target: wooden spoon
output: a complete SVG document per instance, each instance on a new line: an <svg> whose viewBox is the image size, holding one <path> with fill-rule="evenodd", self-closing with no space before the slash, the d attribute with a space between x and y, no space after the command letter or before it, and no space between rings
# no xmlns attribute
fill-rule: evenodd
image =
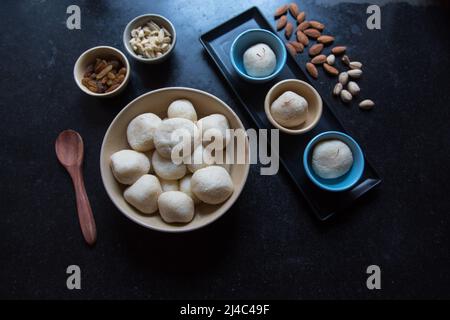
<svg viewBox="0 0 450 320"><path fill-rule="evenodd" d="M76 131L70 130L66 130L61 132L56 140L55 145L56 154L59 161L66 169L70 175L72 179L76 194L77 210L81 229L85 240L89 245L93 245L96 241L96 227L88 197L86 193L82 172L82 166L84 154L84 147L82 138Z"/></svg>

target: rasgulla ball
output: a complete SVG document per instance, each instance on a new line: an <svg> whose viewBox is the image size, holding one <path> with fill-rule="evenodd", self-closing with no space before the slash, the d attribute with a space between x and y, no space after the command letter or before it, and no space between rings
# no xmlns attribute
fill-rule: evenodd
<svg viewBox="0 0 450 320"><path fill-rule="evenodd" d="M230 139L230 133L229 131L230 127L227 119L224 115L220 114L212 114L197 121L197 125L201 133L202 141L208 144L212 141L216 139L222 139L222 149L226 147Z"/></svg>
<svg viewBox="0 0 450 320"><path fill-rule="evenodd" d="M284 127L292 127L297 126L305 122L307 118L308 110L308 104L306 100L301 96L291 91L286 91L281 95L271 104L270 111L272 116L277 123Z"/></svg>
<svg viewBox="0 0 450 320"><path fill-rule="evenodd" d="M333 139L331 140L325 140L317 143L312 152L312 167L315 173L320 177L326 179L331 179L340 177L347 173L350 169L353 163L353 156L351 150L342 140Z"/></svg>
<svg viewBox="0 0 450 320"><path fill-rule="evenodd" d="M218 204L223 202L230 197L234 190L234 186L231 178L227 170L219 166L210 166L205 168L197 170L192 176L191 185L192 192L202 201L209 204Z"/></svg>
<svg viewBox="0 0 450 320"><path fill-rule="evenodd" d="M274 71L276 67L276 56L272 49L266 44L262 43L257 44L252 46L245 51L243 57L243 62L246 73L250 76L257 77L265 77L271 75Z"/></svg>
<svg viewBox="0 0 450 320"><path fill-rule="evenodd" d="M113 174L118 181L123 184L130 185L136 181L143 175L149 172L150 168L150 162L146 155L142 153L136 151L130 150L122 150L112 154L110 158L111 162L110 164Z"/></svg>
<svg viewBox="0 0 450 320"><path fill-rule="evenodd" d="M157 128L154 135L154 143L157 151L163 158L172 159L172 151L176 155L182 157L190 155L194 150L194 149L200 142L200 133L196 125L190 120L182 118L168 118L170 119L163 120ZM183 154L185 149L190 154Z"/></svg>
<svg viewBox="0 0 450 320"><path fill-rule="evenodd" d="M183 177L186 173L186 165L181 163L182 164L175 164L172 160L161 157L161 156L158 152L154 152L152 158L153 168L157 176L163 179L168 180L177 180Z"/></svg>
<svg viewBox="0 0 450 320"><path fill-rule="evenodd" d="M188 170L193 173L199 169L206 167L210 165L214 164L214 157L212 156L210 151L205 148L201 145L198 145L191 156L187 159L185 161Z"/></svg>
<svg viewBox="0 0 450 320"><path fill-rule="evenodd" d="M181 100L176 100L171 103L168 108L167 115L168 113L168 118L184 118L193 121L193 122L197 121L197 116L196 111L193 105L189 100L185 99L179 99Z"/></svg>
<svg viewBox="0 0 450 320"><path fill-rule="evenodd" d="M164 192L169 191L178 191L179 189L179 184L178 180L170 180L160 179L160 182L162 189Z"/></svg>
<svg viewBox="0 0 450 320"><path fill-rule="evenodd" d="M182 178L179 182L179 189L182 193L183 192L193 199L194 203L195 204L200 203L200 200L196 197L192 191L191 186L191 181L192 175L186 175L186 176Z"/></svg>
<svg viewBox="0 0 450 320"><path fill-rule="evenodd" d="M158 201L159 212L163 220L168 223L185 223L189 222L193 219L194 215L194 202L189 196L184 193L180 191L167 191L169 192L164 192L159 196Z"/></svg>
<svg viewBox="0 0 450 320"><path fill-rule="evenodd" d="M145 113L138 116L132 120L129 124L127 128L127 138L128 142L132 149L143 152L148 151L154 149L154 144L153 140L154 132L161 122L161 119L156 115L152 113Z"/></svg>
<svg viewBox="0 0 450 320"><path fill-rule="evenodd" d="M136 182L125 190L124 195L125 200L133 206L143 213L148 214L155 213L158 209L158 203L157 205L158 198L162 192L162 189L159 181L157 177L153 175L145 174L139 178Z"/></svg>

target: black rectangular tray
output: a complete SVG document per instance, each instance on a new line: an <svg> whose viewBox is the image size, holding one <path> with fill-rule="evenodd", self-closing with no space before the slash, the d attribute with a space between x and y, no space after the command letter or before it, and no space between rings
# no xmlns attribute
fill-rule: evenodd
<svg viewBox="0 0 450 320"><path fill-rule="evenodd" d="M274 79L268 83L260 84L249 83L241 79L233 69L229 56L231 45L234 39L243 31L253 28L263 28L275 33L269 23L264 17L257 7L253 7L200 36L200 41L228 83L238 99L247 111L259 129L269 129L273 128L266 116L264 110L264 101L266 93L276 83L284 79L299 79L311 83L293 57L288 54L286 64L281 73ZM380 183L381 179L366 158L365 165L365 170L361 179L353 188L342 192L328 192L317 187L307 177L302 164L303 151L309 141L319 133L332 130L345 132L344 128L324 100L322 118L314 129L303 135L289 135L280 131L280 162L285 168L307 201L318 218L323 221L331 217L336 213L348 207L357 199Z"/></svg>

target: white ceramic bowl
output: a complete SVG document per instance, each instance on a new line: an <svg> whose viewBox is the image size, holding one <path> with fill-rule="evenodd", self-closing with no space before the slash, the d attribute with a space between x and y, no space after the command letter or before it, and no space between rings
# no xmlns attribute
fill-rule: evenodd
<svg viewBox="0 0 450 320"><path fill-rule="evenodd" d="M87 50L83 53L80 56L77 60L74 67L74 77L75 81L80 89L87 94L92 96L99 97L112 97L120 93L125 88L129 81L130 73L130 66L128 60L124 54L119 50L115 48L107 46L98 46ZM121 62L122 64L127 70L124 80L119 87L114 90L110 92L102 93L96 93L91 91L81 83L82 80L88 66L91 64L95 63L96 58L100 58L108 60L114 58Z"/></svg>
<svg viewBox="0 0 450 320"><path fill-rule="evenodd" d="M164 61L171 55L174 50L176 43L176 32L175 28L171 22L166 18L160 15L154 14L145 14L135 18L129 22L125 28L123 35L123 43L126 49L131 56L138 61L150 64L155 64L160 63ZM131 46L129 42L131 38L131 31L136 28L145 25L148 21L153 21L160 26L164 27L172 36L172 41L171 46L168 51L161 56L157 58L148 58L142 57L136 54Z"/></svg>
<svg viewBox="0 0 450 320"><path fill-rule="evenodd" d="M217 205L200 204L195 206L195 217L189 224L169 224L164 222L158 213L151 215L144 215L125 201L123 195L126 186L122 185L115 180L110 167L110 157L113 153L123 149L129 149L126 136L127 126L132 119L143 113L151 112L156 114L162 118L166 117L167 108L172 101L183 98L190 100L196 108L199 119L210 114L217 113L223 114L227 118L232 129L245 129L242 123L233 110L218 98L206 92L189 88L175 87L155 90L138 97L127 105L114 119L106 132L101 149L100 160L100 166L103 183L109 196L117 208L126 216L133 221L148 228L165 232L183 232L195 230L209 224L223 215L233 204L239 196L245 184L249 170L249 150L248 139L246 135L245 156L247 160L245 164L235 164L231 165L230 175L234 184L234 193L224 203Z"/></svg>

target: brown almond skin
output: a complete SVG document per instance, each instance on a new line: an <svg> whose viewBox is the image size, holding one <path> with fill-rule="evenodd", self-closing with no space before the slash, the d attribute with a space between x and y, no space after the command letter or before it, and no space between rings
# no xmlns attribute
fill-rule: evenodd
<svg viewBox="0 0 450 320"><path fill-rule="evenodd" d="M289 43L296 49L297 53L300 53L304 51L304 45L302 43L295 41L290 41Z"/></svg>
<svg viewBox="0 0 450 320"><path fill-rule="evenodd" d="M322 44L315 44L309 49L309 53L311 56L315 56L321 53L324 47L324 45Z"/></svg>
<svg viewBox="0 0 450 320"><path fill-rule="evenodd" d="M307 46L309 44L309 40L307 36L301 31L297 31L297 40L305 46Z"/></svg>
<svg viewBox="0 0 450 320"><path fill-rule="evenodd" d="M307 14L303 11L299 13L296 18L298 24L300 24L305 21L306 15Z"/></svg>
<svg viewBox="0 0 450 320"><path fill-rule="evenodd" d="M325 25L317 21L311 20L313 21L309 21L312 28L313 27L315 29L320 30L318 31L323 31L325 29Z"/></svg>
<svg viewBox="0 0 450 320"><path fill-rule="evenodd" d="M320 30L319 32L317 29L310 28L308 29L307 29L303 31L307 36L311 38L316 39L321 36Z"/></svg>
<svg viewBox="0 0 450 320"><path fill-rule="evenodd" d="M329 75L337 76L339 73L339 71L334 67L326 63L325 64L324 62L323 67L327 73L331 74Z"/></svg>
<svg viewBox="0 0 450 320"><path fill-rule="evenodd" d="M333 48L331 49L333 50L331 50L333 54L337 55L341 55L341 54L345 53L346 49L346 47L344 46L337 46Z"/></svg>
<svg viewBox="0 0 450 320"><path fill-rule="evenodd" d="M321 35L321 36L317 38L317 41L324 44L324 45L328 45L334 42L335 38L333 36L325 35Z"/></svg>
<svg viewBox="0 0 450 320"><path fill-rule="evenodd" d="M287 22L287 17L285 16L281 16L281 17L278 21L276 26L278 31L282 29L286 26Z"/></svg>
<svg viewBox="0 0 450 320"><path fill-rule="evenodd" d="M285 46L286 44L286 48L287 48L289 53L294 57L296 56L297 52L294 46L290 43L286 43Z"/></svg>
<svg viewBox="0 0 450 320"><path fill-rule="evenodd" d="M327 56L322 54L315 56L312 60L311 58L311 63L316 64L314 65L321 64L322 64L326 62Z"/></svg>
<svg viewBox="0 0 450 320"><path fill-rule="evenodd" d="M289 5L285 5L278 7L275 12L274 15L275 18L278 18L283 15L286 14L289 8Z"/></svg>
<svg viewBox="0 0 450 320"><path fill-rule="evenodd" d="M286 39L288 39L289 40L293 32L294 27L293 26L291 22L289 22L286 24L285 31L285 35Z"/></svg>
<svg viewBox="0 0 450 320"><path fill-rule="evenodd" d="M306 68L308 72L313 78L317 79L318 75L318 71L314 64L313 64L309 62L307 63L306 64Z"/></svg>
<svg viewBox="0 0 450 320"><path fill-rule="evenodd" d="M299 14L300 13L298 5L295 3L291 3L289 6L289 11L293 18L297 18L297 17Z"/></svg>
<svg viewBox="0 0 450 320"><path fill-rule="evenodd" d="M304 21L300 23L297 28L298 31L303 31L309 28L310 27L310 23L308 21Z"/></svg>

